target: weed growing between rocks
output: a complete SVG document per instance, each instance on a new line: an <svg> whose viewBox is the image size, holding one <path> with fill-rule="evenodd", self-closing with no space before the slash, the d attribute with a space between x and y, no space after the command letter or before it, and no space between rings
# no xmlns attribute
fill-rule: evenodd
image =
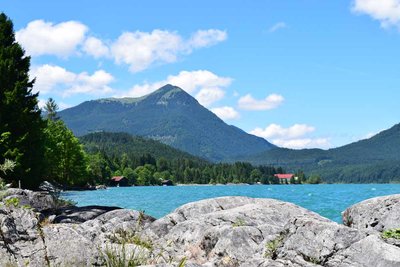
<svg viewBox="0 0 400 267"><path fill-rule="evenodd" d="M275 260L277 257L277 250L280 245L281 245L283 239L280 235L279 237L266 243L266 250L264 254L264 255L266 258L270 258Z"/></svg>
<svg viewBox="0 0 400 267"><path fill-rule="evenodd" d="M148 264L148 257L144 250L136 247L128 252L126 248L126 244L122 244L120 249L115 247L113 248L107 246L103 253L102 259L104 260L105 266L110 267L132 267L144 265Z"/></svg>
<svg viewBox="0 0 400 267"><path fill-rule="evenodd" d="M177 267L185 267L186 263L186 257L184 257L184 259L183 257L179 263L178 263Z"/></svg>
<svg viewBox="0 0 400 267"><path fill-rule="evenodd" d="M395 228L397 229L391 229L387 230L382 233L382 238L387 239L391 238L395 239L399 239L400 241L400 228Z"/></svg>
<svg viewBox="0 0 400 267"><path fill-rule="evenodd" d="M134 232L130 231L125 231L121 229L117 231L111 236L109 238L111 242L119 244L134 244L141 247L145 248L149 250L153 250L153 245L151 241L147 239L143 238Z"/></svg>
<svg viewBox="0 0 400 267"><path fill-rule="evenodd" d="M345 212L344 210L343 217L343 224L346 226L351 227L353 224L353 219L350 214L350 212L351 211L347 210Z"/></svg>
<svg viewBox="0 0 400 267"><path fill-rule="evenodd" d="M283 244L283 240L284 240L288 233L287 231L282 231L277 238L266 243L266 249L264 255L264 257L273 259L274 260L276 259L278 255L277 251L279 247Z"/></svg>
<svg viewBox="0 0 400 267"><path fill-rule="evenodd" d="M5 200L4 201L4 205L7 207L12 207L16 208L18 207L20 203L20 199L19 199L15 197L11 197L13 198L9 198Z"/></svg>
<svg viewBox="0 0 400 267"><path fill-rule="evenodd" d="M319 265L323 262L322 261L318 259L313 257L309 257L305 255L302 255L304 260L313 264Z"/></svg>
<svg viewBox="0 0 400 267"><path fill-rule="evenodd" d="M244 219L240 218L239 218L234 222L232 224L233 227L237 227L246 226L246 223Z"/></svg>

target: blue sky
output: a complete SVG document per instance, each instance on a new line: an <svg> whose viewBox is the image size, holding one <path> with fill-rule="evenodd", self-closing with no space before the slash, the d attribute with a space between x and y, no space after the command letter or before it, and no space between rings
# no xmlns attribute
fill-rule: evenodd
<svg viewBox="0 0 400 267"><path fill-rule="evenodd" d="M17 39L32 57L31 76L37 78L35 89L39 91L42 102L52 96L63 109L87 100L110 97L138 96L151 92L167 82L180 86L228 123L239 127L248 132L261 136L278 145L292 148L335 147L368 137L399 122L400 76L400 0L348 0L326 1L313 0L245 1L117 1L74 1L2 1L0 7L14 22Z"/></svg>

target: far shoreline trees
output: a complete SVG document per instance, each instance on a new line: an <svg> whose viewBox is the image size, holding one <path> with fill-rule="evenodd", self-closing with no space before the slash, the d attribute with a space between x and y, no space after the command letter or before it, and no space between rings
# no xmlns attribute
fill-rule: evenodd
<svg viewBox="0 0 400 267"><path fill-rule="evenodd" d="M274 174L286 172L282 168L270 166L255 166L245 162L225 163L213 163L194 157L188 158L181 152L158 142L135 136L132 136L126 133L117 133L100 132L89 134L79 138L84 146L89 158L90 177L94 183L105 183L113 176L125 176L131 185L157 185L161 184L161 180L170 180L177 184L226 184L230 183L265 184L280 184L279 178L274 177ZM295 176L299 178L291 183L294 184L310 182L302 171L298 171ZM150 154L149 151L158 151L158 154ZM146 144L146 149L141 148L143 143Z"/></svg>

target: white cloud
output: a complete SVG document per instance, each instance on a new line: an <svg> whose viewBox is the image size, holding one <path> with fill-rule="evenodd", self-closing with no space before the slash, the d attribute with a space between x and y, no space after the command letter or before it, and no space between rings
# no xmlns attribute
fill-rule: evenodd
<svg viewBox="0 0 400 267"><path fill-rule="evenodd" d="M82 43L88 30L87 26L79 22L73 21L69 21L55 24L41 20L36 20L29 23L26 28L24 28L16 32L16 40L19 42L29 55L33 56L48 55L54 55L62 57L66 57L72 54L76 53L77 46Z"/></svg>
<svg viewBox="0 0 400 267"><path fill-rule="evenodd" d="M379 130L374 132L370 132L365 135L361 138L361 140L366 139L367 139L371 138L385 130L386 129L381 129Z"/></svg>
<svg viewBox="0 0 400 267"><path fill-rule="evenodd" d="M59 109L60 111L68 108L72 107L73 105L62 102L60 102L59 104L58 102Z"/></svg>
<svg viewBox="0 0 400 267"><path fill-rule="evenodd" d="M36 78L36 80L33 88L35 92L40 91L41 94L46 94L53 90L57 85L62 84L68 84L73 83L76 78L76 76L74 73L70 72L63 68L58 66L50 65L46 64L39 67L33 67L30 73L31 78Z"/></svg>
<svg viewBox="0 0 400 267"><path fill-rule="evenodd" d="M259 100L255 99L249 94L248 94L243 97L240 98L238 102L239 108L246 110L269 110L274 109L281 105L284 100L284 97L280 95L276 94L272 94L265 98L266 99Z"/></svg>
<svg viewBox="0 0 400 267"><path fill-rule="evenodd" d="M310 133L315 131L315 128L313 126L309 126L305 124L295 124L289 128L285 128L277 124L270 124L270 125L265 128L266 129L258 128L254 129L251 133L258 136L268 139L269 138L283 138L288 139L297 138L305 135L306 134Z"/></svg>
<svg viewBox="0 0 400 267"><path fill-rule="evenodd" d="M63 97L68 97L75 94L79 94L102 95L113 92L113 90L109 85L114 79L112 75L102 70L98 70L91 75L86 72L83 72L78 74L68 71L61 67L48 64L32 68L30 75L32 77L36 77L34 88L35 93L39 91L42 96L51 93L55 93L60 95Z"/></svg>
<svg viewBox="0 0 400 267"><path fill-rule="evenodd" d="M222 88L214 87L206 88L208 87L201 89L195 96L201 105L205 106L209 106L215 102L223 98L225 94L224 90L220 89Z"/></svg>
<svg viewBox="0 0 400 267"><path fill-rule="evenodd" d="M152 64L156 62L167 62L165 63L175 62L177 58L177 53L183 49L181 36L173 32L158 30L154 30L150 33L137 31L135 32L124 32L112 46L111 50L117 64L124 63L130 65L130 70L133 72L141 71L147 68Z"/></svg>
<svg viewBox="0 0 400 267"><path fill-rule="evenodd" d="M352 10L357 13L361 13L366 14L370 16L374 19L380 21L382 27L386 28L390 26L395 26L400 27L400 0L354 0Z"/></svg>
<svg viewBox="0 0 400 267"><path fill-rule="evenodd" d="M82 48L85 53L92 56L97 59L97 58L104 57L108 57L110 54L109 48L99 39L94 37L90 37L85 40L85 41Z"/></svg>
<svg viewBox="0 0 400 267"><path fill-rule="evenodd" d="M85 72L83 72L77 75L75 80L73 84L63 92L63 97L67 97L71 95L78 94L102 95L113 92L113 90L109 85L114 79L112 75L108 73L103 70L99 70L90 75Z"/></svg>
<svg viewBox="0 0 400 267"><path fill-rule="evenodd" d="M16 32L16 39L25 49L30 56L55 55L64 58L74 54L78 55L83 52L97 59L104 58L113 59L116 64L124 64L128 65L131 72L137 72L142 71L155 64L160 64L176 62L181 55L186 55L191 53L196 49L212 46L227 39L227 32L215 29L198 30L192 34L190 38L184 38L176 32L164 30L156 29L150 32L135 31L122 33L116 40L106 42L98 38L86 35L89 29L86 25L76 21L69 21L56 24L40 20L36 20L31 22L24 28Z"/></svg>
<svg viewBox="0 0 400 267"><path fill-rule="evenodd" d="M43 109L46 103L46 100L40 99L38 99L38 107L41 109Z"/></svg>
<svg viewBox="0 0 400 267"><path fill-rule="evenodd" d="M330 148L331 146L329 139L325 138L318 138L314 139L310 138L304 138L302 139L293 139L289 140L281 139L274 139L272 142L276 145L282 147L295 149L314 148Z"/></svg>
<svg viewBox="0 0 400 267"><path fill-rule="evenodd" d="M233 107L226 106L222 106L224 107L219 107L211 109L211 111L223 120L230 120L237 119L241 116L240 115Z"/></svg>
<svg viewBox="0 0 400 267"><path fill-rule="evenodd" d="M196 97L198 101L204 105L209 106L223 97L225 93L225 89L232 83L232 79L228 77L221 77L207 70L199 70L195 71L182 71L177 75L170 75L164 80L151 83L145 83L133 86L129 91L116 96L122 97L120 96L139 97L148 94L158 89L166 84L171 84L179 87Z"/></svg>
<svg viewBox="0 0 400 267"><path fill-rule="evenodd" d="M291 127L285 128L280 125L276 124L271 124L264 129L260 128L253 129L250 133L255 135L266 139L279 146L284 147L296 149L305 148L327 148L331 146L328 138L315 138L307 137L307 135L315 131L315 127L304 124L295 124Z"/></svg>
<svg viewBox="0 0 400 267"><path fill-rule="evenodd" d="M378 133L376 132L371 132L369 133L364 136L363 136L361 140L366 139L368 139L376 135Z"/></svg>
<svg viewBox="0 0 400 267"><path fill-rule="evenodd" d="M284 22L279 22L275 24L270 27L268 31L271 33L272 33L285 28L287 27L287 24Z"/></svg>
<svg viewBox="0 0 400 267"><path fill-rule="evenodd" d="M210 29L208 30L200 30L193 34L189 41L188 40L188 44L190 48L195 48L208 47L214 45L227 39L227 35L226 31L223 31L215 29Z"/></svg>
<svg viewBox="0 0 400 267"><path fill-rule="evenodd" d="M128 64L131 72L138 72L148 68L153 64L168 63L175 62L180 54L189 54L194 49L211 46L223 41L227 38L226 32L213 29L197 31L188 41L175 32L156 29L151 32L142 32L138 31L134 32L125 32L112 44L111 49L112 55L117 64Z"/></svg>

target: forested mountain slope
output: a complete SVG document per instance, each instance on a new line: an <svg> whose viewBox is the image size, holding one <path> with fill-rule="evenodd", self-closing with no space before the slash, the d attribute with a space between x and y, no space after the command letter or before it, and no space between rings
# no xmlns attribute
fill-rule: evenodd
<svg viewBox="0 0 400 267"><path fill-rule="evenodd" d="M246 160L254 164L271 165L282 166L290 170L302 169L310 173L316 173L322 175L327 182L385 182L400 181L400 123L391 128L380 133L368 139L363 140L340 147L328 150L312 149L294 150L281 148L277 148L257 154L247 158Z"/></svg>
<svg viewBox="0 0 400 267"><path fill-rule="evenodd" d="M124 132L157 140L194 155L215 161L221 161L232 157L259 153L275 147L264 139L249 134L236 127L228 125L220 119L213 113L199 104L193 97L178 87L167 85L148 95L140 98L124 98L120 99L112 98L84 102L78 106L61 111L59 115L76 135L81 136L89 133L102 131L111 132Z"/></svg>

